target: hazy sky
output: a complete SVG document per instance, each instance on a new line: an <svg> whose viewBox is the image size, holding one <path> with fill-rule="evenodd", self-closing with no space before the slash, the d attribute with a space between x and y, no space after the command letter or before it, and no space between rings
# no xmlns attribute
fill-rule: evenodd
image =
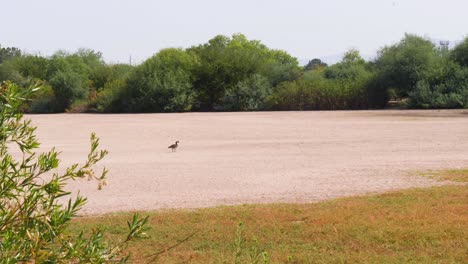
<svg viewBox="0 0 468 264"><path fill-rule="evenodd" d="M128 62L130 54L135 62L141 62L162 48L171 47L187 47L206 42L217 34L230 35L234 33L243 33L250 39L257 39L272 48L285 50L302 61L317 57L321 58L338 55L351 48L356 48L366 55L374 55L382 46L396 42L407 32L438 39L453 40L460 40L468 34L468 0L283 0L233 0L229 1L217 0L79 0L1 0L0 45L18 47L28 52L49 55L60 48L72 52L81 46L102 51L107 62Z"/></svg>

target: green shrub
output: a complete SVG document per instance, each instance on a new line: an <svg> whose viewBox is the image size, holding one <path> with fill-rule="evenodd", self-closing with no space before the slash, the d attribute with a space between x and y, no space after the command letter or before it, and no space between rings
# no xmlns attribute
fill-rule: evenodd
<svg viewBox="0 0 468 264"><path fill-rule="evenodd" d="M220 110L231 111L252 111L261 110L265 108L265 103L266 99L271 93L271 87L268 79L261 75L256 74L245 80L241 81L234 87L228 90L225 94L222 101L222 106Z"/></svg>
<svg viewBox="0 0 468 264"><path fill-rule="evenodd" d="M24 77L16 68L14 62L11 60L1 63L0 66L0 82L5 81L9 81L17 83L21 85L25 84L28 82L28 78Z"/></svg>
<svg viewBox="0 0 468 264"><path fill-rule="evenodd" d="M369 70L367 64L360 56L358 50L350 50L344 56L341 62L328 67L317 67L313 70L306 72L300 79L290 82L284 82L275 88L268 100L269 107L276 110L336 110L359 109L366 109L370 107L381 107L385 105L388 99L385 90L378 88L381 86L375 85L375 76L373 72ZM383 96L384 100L380 101Z"/></svg>
<svg viewBox="0 0 468 264"><path fill-rule="evenodd" d="M147 218L141 219L136 215L128 223L130 232L120 245L110 246L104 241L102 232L94 229L89 236L85 236L83 232L76 236L67 233L66 229L70 224L71 219L76 216L87 200L78 194L74 199L70 198L64 206L57 201L71 196L70 192L65 191L66 183L71 180L84 179L93 179L98 181L98 189L105 185L106 169L100 174L95 174L92 167L108 153L104 150L98 150L99 140L93 133L91 137L91 149L86 161L83 165L75 164L59 173L57 169L60 162L58 158L59 153L53 149L48 152L39 154L34 151L40 146L35 136L35 129L29 120L23 120L20 110L25 101L37 88L20 89L15 85L7 82L0 86L0 241L0 263L90 263L124 262L129 258L121 255L121 248L131 240L142 235L146 228Z"/></svg>
<svg viewBox="0 0 468 264"><path fill-rule="evenodd" d="M170 48L162 50L139 66L135 70L130 76L127 81L125 90L121 95L120 101L124 110L131 112L177 112L188 111L192 108L193 98L193 91L192 89L194 76L192 72L197 62L196 57L181 49Z"/></svg>
<svg viewBox="0 0 468 264"><path fill-rule="evenodd" d="M412 108L468 108L468 67L461 67L461 66L449 63L441 74L430 79L429 78L418 82L414 90L409 95L409 100L408 105Z"/></svg>
<svg viewBox="0 0 468 264"><path fill-rule="evenodd" d="M124 111L124 109L120 109L118 105L118 101L122 96L123 90L124 92L126 81L123 79L115 79L117 80L112 80L106 83L102 89L98 92L96 97L90 104L91 109L89 110L100 112L115 112Z"/></svg>
<svg viewBox="0 0 468 264"><path fill-rule="evenodd" d="M410 93L409 99L410 99L408 103L410 108L423 108L427 109L432 108L467 108L468 97L468 89L465 89L459 92L454 92L448 91L447 87L443 85L439 85L431 86L427 81L420 81L417 85L413 92Z"/></svg>
<svg viewBox="0 0 468 264"><path fill-rule="evenodd" d="M54 109L55 99L55 95L53 89L48 85L42 85L41 89L40 89L31 96L31 100L26 110L27 112L36 113L52 113Z"/></svg>
<svg viewBox="0 0 468 264"><path fill-rule="evenodd" d="M467 67L468 67L468 37L467 37L451 51L450 57L457 63L462 66Z"/></svg>
<svg viewBox="0 0 468 264"><path fill-rule="evenodd" d="M379 52L375 64L378 73L379 83L387 88L398 88L399 97L406 97L416 86L419 81L427 79L433 73L439 62L438 52L434 44L428 39L420 37L416 35L409 34L405 34L405 36L396 44L382 48Z"/></svg>
<svg viewBox="0 0 468 264"><path fill-rule="evenodd" d="M65 110L76 100L85 99L87 95L87 89L84 85L82 77L77 73L68 69L67 71L61 71L55 72L49 82L52 87L53 88L56 100L55 103L55 110L59 112L63 112Z"/></svg>
<svg viewBox="0 0 468 264"><path fill-rule="evenodd" d="M195 68L194 75L195 75L194 88L196 97L195 102L194 109L206 111L233 109L232 103L235 99L236 94L241 94L250 93L241 88L240 90L239 85L246 88L246 83L255 75L260 75L266 78L272 87L284 81L291 81L297 77L299 70L297 59L285 52L280 50L272 50L267 47L258 40L248 40L243 34L235 34L230 37L218 35L208 41L208 43L192 47L187 51L197 56L199 63ZM233 107L239 109L245 108L245 105L235 106Z"/></svg>
<svg viewBox="0 0 468 264"><path fill-rule="evenodd" d="M83 113L88 112L89 108L89 101L86 99L79 99L81 100L76 100L72 102L68 108L66 110L67 113Z"/></svg>

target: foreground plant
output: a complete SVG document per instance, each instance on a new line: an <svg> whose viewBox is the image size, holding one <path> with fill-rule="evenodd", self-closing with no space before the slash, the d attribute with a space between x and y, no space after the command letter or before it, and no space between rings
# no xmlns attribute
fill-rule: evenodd
<svg viewBox="0 0 468 264"><path fill-rule="evenodd" d="M20 108L25 102L29 95L38 90L38 86L20 90L16 85L7 82L0 85L0 244L0 263L102 263L113 262L122 263L127 261L130 256L122 256L121 250L128 242L143 235L149 218L141 218L136 214L128 221L129 233L118 245L110 246L104 241L102 232L98 230L92 231L88 237L82 232L76 236L68 234L66 229L72 218L76 216L86 202L86 198L78 195L74 199L69 198L65 206L59 202L72 195L64 190L68 181L79 179L96 180L100 189L105 185L107 170L103 169L102 173L96 174L92 168L97 163L107 154L107 150L98 150L99 140L93 133L91 137L91 148L86 160L83 165L75 164L65 169L63 173L59 173L55 170L59 165L58 153L53 149L48 152L37 155L35 151L40 145L35 135L35 127L31 125L30 120L24 120Z"/></svg>

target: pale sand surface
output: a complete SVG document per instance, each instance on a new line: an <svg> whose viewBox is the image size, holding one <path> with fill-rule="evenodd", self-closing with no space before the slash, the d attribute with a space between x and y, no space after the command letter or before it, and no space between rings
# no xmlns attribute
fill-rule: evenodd
<svg viewBox="0 0 468 264"><path fill-rule="evenodd" d="M424 170L468 167L468 110L416 111L388 110L382 111L286 112L221 113L133 114L100 115L86 114L28 115L38 127L37 132L42 152L54 146L61 151L62 166L77 162L83 162L89 148L89 136L94 130L101 139L101 146L111 153L100 163L109 169L108 186L98 192L95 182L79 181L70 183L70 188L74 193L78 190L89 199L83 213L96 214L117 211L151 210L165 208L190 208L251 203L294 202L311 202L337 197L440 184L410 173L415 171ZM167 147L180 139L180 146L174 154Z"/></svg>

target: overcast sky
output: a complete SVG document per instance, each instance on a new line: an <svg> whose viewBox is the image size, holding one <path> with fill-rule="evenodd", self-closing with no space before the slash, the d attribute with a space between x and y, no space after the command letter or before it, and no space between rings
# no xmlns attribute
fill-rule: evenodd
<svg viewBox="0 0 468 264"><path fill-rule="evenodd" d="M163 48L172 47L187 47L206 42L217 34L231 35L235 33L243 33L250 39L259 39L270 48L283 49L303 62L316 57L323 58L332 58L351 48L355 48L365 55L373 55L383 46L397 42L406 32L443 40L460 40L468 34L468 0L462 0L267 0L164 0L16 0L1 0L0 45L17 47L30 53L39 53L45 56L50 55L58 49L73 51L81 47L91 48L103 52L106 62L128 62L130 54L135 62L140 62Z"/></svg>

